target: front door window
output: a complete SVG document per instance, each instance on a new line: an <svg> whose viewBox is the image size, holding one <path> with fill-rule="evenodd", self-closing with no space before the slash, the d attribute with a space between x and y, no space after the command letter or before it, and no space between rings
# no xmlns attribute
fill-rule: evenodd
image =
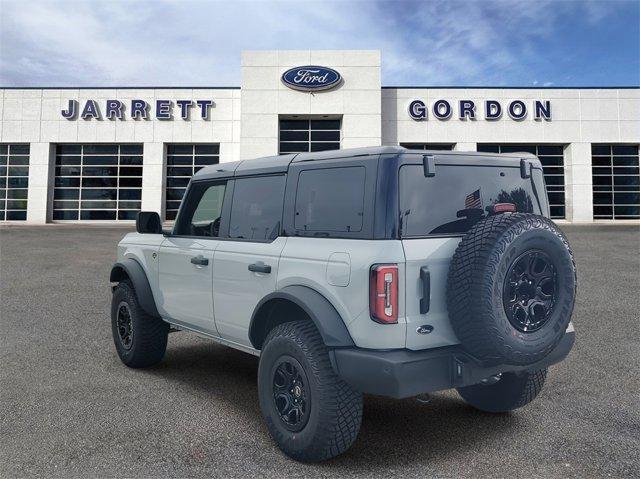
<svg viewBox="0 0 640 479"><path fill-rule="evenodd" d="M176 234L187 236L210 237L215 238L219 236L223 201L226 187L226 183L204 185L194 184L191 192L183 211L176 227Z"/></svg>

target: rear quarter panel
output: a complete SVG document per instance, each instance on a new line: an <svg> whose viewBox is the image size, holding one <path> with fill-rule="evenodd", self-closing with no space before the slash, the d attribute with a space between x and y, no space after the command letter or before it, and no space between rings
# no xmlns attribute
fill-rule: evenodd
<svg viewBox="0 0 640 479"><path fill-rule="evenodd" d="M399 324L380 324L371 320L369 312L369 272L372 264L397 263L399 268L399 278L404 278L404 254L401 242L396 240L361 240L297 237L289 237L280 260L277 282L277 290L292 285L304 285L319 292L329 300L343 319L356 346L364 348L389 349L405 347L406 335L406 324L404 318L404 289L399 290ZM404 282L400 280L400 289Z"/></svg>

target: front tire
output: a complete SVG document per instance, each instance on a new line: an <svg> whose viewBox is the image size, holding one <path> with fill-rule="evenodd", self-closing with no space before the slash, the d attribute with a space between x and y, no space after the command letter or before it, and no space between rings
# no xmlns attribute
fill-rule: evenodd
<svg viewBox="0 0 640 479"><path fill-rule="evenodd" d="M525 406L536 398L542 389L547 373L547 369L537 371L518 373L503 373L500 380L496 384L488 385L480 384L458 388L458 392L467 403L479 410L494 413L504 413Z"/></svg>
<svg viewBox="0 0 640 479"><path fill-rule="evenodd" d="M312 321L295 321L278 325L269 333L260 357L258 373L258 389L261 409L270 434L281 450L291 458L304 462L316 462L329 459L346 451L356 439L362 419L362 395L337 376L331 365L328 351Z"/></svg>
<svg viewBox="0 0 640 479"><path fill-rule="evenodd" d="M133 368L143 368L153 366L160 362L164 356L166 350L169 325L160 318L147 314L140 305L136 296L135 290L129 281L122 281L115 288L113 292L111 309L112 329L113 338L117 353L123 363L127 366Z"/></svg>

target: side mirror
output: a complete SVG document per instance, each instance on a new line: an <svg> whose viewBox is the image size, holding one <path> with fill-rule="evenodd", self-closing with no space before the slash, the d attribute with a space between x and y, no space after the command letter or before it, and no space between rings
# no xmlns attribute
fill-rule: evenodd
<svg viewBox="0 0 640 479"><path fill-rule="evenodd" d="M156 212L145 212L141 211L137 213L136 220L136 232L143 234L162 234L162 226L159 214Z"/></svg>

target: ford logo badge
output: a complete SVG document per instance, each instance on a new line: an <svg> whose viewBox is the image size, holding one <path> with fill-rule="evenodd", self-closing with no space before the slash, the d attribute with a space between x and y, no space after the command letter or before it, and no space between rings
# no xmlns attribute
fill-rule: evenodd
<svg viewBox="0 0 640 479"><path fill-rule="evenodd" d="M416 333L421 334L430 334L434 329L435 328L431 325L425 324L427 325L422 325L418 327L417 326Z"/></svg>
<svg viewBox="0 0 640 479"><path fill-rule="evenodd" d="M332 69L320 66L300 66L288 70L283 73L281 79L284 84L288 87L296 90L307 91L318 91L330 89L338 85L342 80L341 75L336 71Z"/></svg>

